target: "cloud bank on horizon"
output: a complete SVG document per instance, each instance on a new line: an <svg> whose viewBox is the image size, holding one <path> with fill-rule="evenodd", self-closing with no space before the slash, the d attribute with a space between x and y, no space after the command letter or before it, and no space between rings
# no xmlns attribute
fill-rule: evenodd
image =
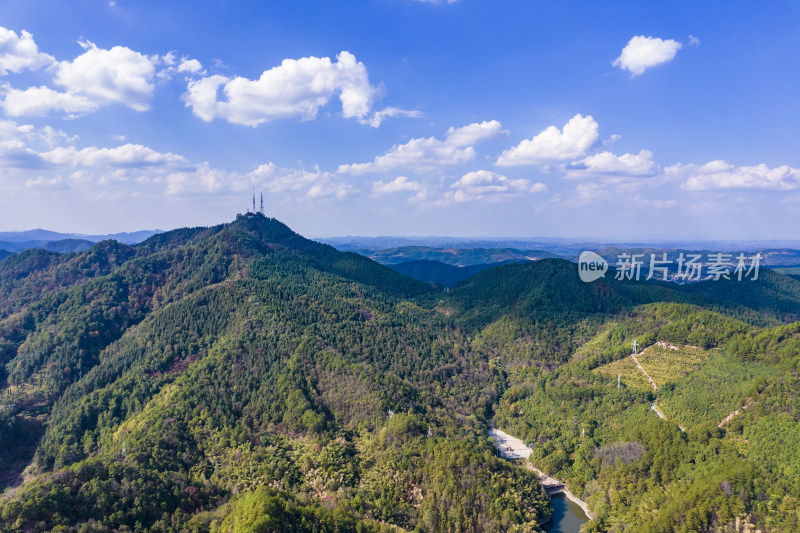
<svg viewBox="0 0 800 533"><path fill-rule="evenodd" d="M800 205L800 163L795 155L775 149L709 153L729 136L720 114L706 113L703 133L714 138L705 150L649 132L647 118L681 132L681 118L695 123L696 108L686 100L672 106L682 93L680 83L696 83L704 71L695 64L706 46L686 31L689 48L669 36L634 34L621 49L604 48L606 66L588 86L614 85L604 96L592 91L574 101L559 94L571 90L556 81L525 99L524 89L482 78L452 88L447 80L464 70L487 68L480 53L465 57L463 70L447 62L447 52L425 47L427 62L440 55L442 77L425 68L418 53L392 64L368 47L337 46L338 52L265 59L209 56L205 47L180 51L120 41L101 32L76 34L71 42L40 41L39 33L18 25L0 29L0 162L4 230L48 225L35 219L55 215L39 209L43 198L62 198L63 216L76 220L75 230L105 229L100 220L110 212L125 212L134 219L111 230L204 223L192 205L207 205L228 219L253 188L265 190L275 214L314 234L339 233L577 235L581 217L601 213L608 219L592 230L612 236L690 234L699 224L763 214L765 206L787 223L795 221ZM418 0L402 9L432 9L446 20L449 10L469 10L465 2ZM740 223L766 238L776 219ZM710 225L706 235L736 237ZM674 230L657 226L670 216ZM535 83L547 85L547 75L538 74ZM180 135L170 134L172 123L181 125ZM559 55L545 45L538 52Z"/></svg>

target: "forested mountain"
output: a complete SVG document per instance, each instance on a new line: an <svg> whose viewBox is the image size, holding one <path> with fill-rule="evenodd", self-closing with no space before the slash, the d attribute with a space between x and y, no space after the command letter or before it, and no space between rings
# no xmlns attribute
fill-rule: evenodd
<svg viewBox="0 0 800 533"><path fill-rule="evenodd" d="M402 276L365 258L304 239L273 219L243 217L229 225L160 234L133 248L115 243L74 256L52 256L37 250L4 261L3 361L8 375L2 398L4 469L16 466L39 430L44 431L23 484L3 497L1 530L44 530L70 528L147 530L376 531L391 528L441 530L531 530L551 512L532 475L498 459L485 438L488 413L499 392L496 374L462 335L447 328L440 317L413 302L437 289ZM269 517L257 517L254 509L276 509Z"/></svg>
<svg viewBox="0 0 800 533"><path fill-rule="evenodd" d="M596 519L585 526L591 531L721 531L747 521L767 532L800 528L800 496L795 480L800 472L799 339L800 281L765 271L757 282L711 282L684 286L605 279L589 284L579 280L573 263L557 259L503 265L480 272L449 290L406 277L369 259L305 239L276 220L253 214L216 227L182 229L155 235L135 247L106 240L84 252L65 254L30 249L0 261L0 438L0 531L537 531L553 512L533 473L496 457L486 433L491 421L533 443L533 464L568 481L573 491L588 501ZM648 349L640 364L650 370L658 390L652 389L628 356L633 338ZM668 418L659 419L649 404L654 402Z"/></svg>
<svg viewBox="0 0 800 533"><path fill-rule="evenodd" d="M421 281L433 283L446 287L453 285L458 282L468 278L478 272L499 265L497 264L481 264L466 266L456 266L438 261L430 260L417 260L388 265L392 270Z"/></svg>

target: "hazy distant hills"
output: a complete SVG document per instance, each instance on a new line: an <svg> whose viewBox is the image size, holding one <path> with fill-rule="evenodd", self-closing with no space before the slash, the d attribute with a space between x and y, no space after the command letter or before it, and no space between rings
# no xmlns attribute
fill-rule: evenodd
<svg viewBox="0 0 800 533"><path fill-rule="evenodd" d="M22 243L28 241L53 241L69 239L77 239L95 242L111 239L127 244L134 244L143 241L151 236L163 232L160 230L143 230L132 232L124 232L109 234L89 235L91 234L62 233L40 229L33 229L33 230L10 232L0 232L0 241Z"/></svg>
<svg viewBox="0 0 800 533"><path fill-rule="evenodd" d="M18 242L0 241L0 249L13 253L32 248L38 248L61 253L78 252L87 250L93 246L96 242L84 239L76 239L69 238L61 240L41 241L24 241Z"/></svg>
<svg viewBox="0 0 800 533"><path fill-rule="evenodd" d="M105 240L114 240L126 244L135 244L143 241L152 236L161 232L161 230L146 230L100 235L89 235L69 233L62 233L40 229L15 232L0 232L0 260L9 255L7 252L16 253L23 250L33 248L39 248L60 253L79 252L87 250L96 243Z"/></svg>
<svg viewBox="0 0 800 533"><path fill-rule="evenodd" d="M605 250L646 250L650 251L683 250L716 252L763 251L774 252L779 255L784 251L800 250L800 241L792 240L771 240L713 241L703 240L691 241L685 240L665 241L661 240L643 241L606 241L598 239L552 238L517 239L500 237L494 238L424 237L359 237L347 236L315 239L345 251L352 251L368 255L380 250L413 247L424 247L440 249L507 248L518 250L539 250L574 261L582 251L587 250L598 252Z"/></svg>
<svg viewBox="0 0 800 533"><path fill-rule="evenodd" d="M407 246L370 251L364 254L377 262L386 265L395 265L403 262L420 260L435 261L458 267L462 267L487 264L494 264L511 261L528 261L556 257L553 253L543 251L496 247L484 248L438 248L423 246Z"/></svg>
<svg viewBox="0 0 800 533"><path fill-rule="evenodd" d="M700 254L702 262L709 263L709 257L717 253L728 254L728 260L735 266L738 254L744 252L748 266L757 252L761 254L760 266L781 269L787 274L797 274L795 267L800 266L800 250L781 248L768 249L758 248L739 248L727 251L725 244L703 248L708 242L681 248L650 247L640 246L633 247L603 246L599 243L557 242L536 242L545 249L532 249L505 247L506 241L482 241L483 247L475 246L475 241L460 241L445 239L427 241L431 246L413 245L377 249L357 248L357 246L409 242L415 239L393 238L375 238L351 239L341 238L339 245L366 256L403 274L422 281L450 286L487 268L509 262L523 262L560 257L575 262L583 250L595 251L605 258L613 269L622 254L637 255L642 278L648 276L651 254L658 260L666 253L670 262L668 266L671 280L677 269L680 253L687 261L692 254ZM439 242L442 247L432 246Z"/></svg>
<svg viewBox="0 0 800 533"><path fill-rule="evenodd" d="M388 264L389 267L397 272L421 281L433 283L447 287L459 282L470 277L478 272L505 263L481 264L460 267L438 261L430 260L414 260L395 264Z"/></svg>

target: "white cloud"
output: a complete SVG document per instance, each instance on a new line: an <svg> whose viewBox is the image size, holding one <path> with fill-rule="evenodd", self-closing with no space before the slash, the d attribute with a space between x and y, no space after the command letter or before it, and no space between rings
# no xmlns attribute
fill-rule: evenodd
<svg viewBox="0 0 800 533"><path fill-rule="evenodd" d="M63 113L69 118L75 117L98 109L99 105L85 96L77 93L64 93L56 91L45 86L33 87L22 90L5 87L5 97L0 104L7 115L16 117L23 116L44 116L53 111Z"/></svg>
<svg viewBox="0 0 800 533"><path fill-rule="evenodd" d="M126 47L116 46L108 50L99 48L93 43L86 41L78 43L87 51L71 61L62 61L58 65L55 77L55 83L67 89L68 92L82 95L99 104L120 103L138 111L147 110L153 93L154 85L152 81L155 71L155 61Z"/></svg>
<svg viewBox="0 0 800 533"><path fill-rule="evenodd" d="M425 169L462 164L472 160L475 156L475 150L471 147L460 148L432 137L427 138L413 139L405 144L395 146L385 154L375 157L374 162L342 165L338 168L339 173L361 174L371 172L386 171L398 168Z"/></svg>
<svg viewBox="0 0 800 533"><path fill-rule="evenodd" d="M682 46L679 42L670 39L664 40L659 38L640 36L634 36L623 49L619 57L614 61L612 65L631 72L633 76L638 76L651 67L668 62L674 58L677 52Z"/></svg>
<svg viewBox="0 0 800 533"><path fill-rule="evenodd" d="M170 153L161 153L143 145L133 144L126 144L115 148L105 148L89 147L78 150L74 147L59 147L41 154L44 159L53 165L94 167L105 166L124 168L139 168L159 166L185 166L189 164L183 156Z"/></svg>
<svg viewBox="0 0 800 533"><path fill-rule="evenodd" d="M95 111L102 105L120 103L138 111L148 110L154 89L153 78L158 57L149 58L126 47L116 46L108 50L99 48L91 42L79 42L85 52L73 60L53 63L54 83L64 88L64 91L58 91L46 86L32 87L25 89L13 89L7 85L2 88L5 96L0 105L8 116L43 116L55 111L72 118Z"/></svg>
<svg viewBox="0 0 800 533"><path fill-rule="evenodd" d="M360 119L359 121L363 124L367 124L375 128L379 127L382 122L387 118L399 117L400 116L412 118L420 118L424 115L419 111L413 110L405 110L393 107L388 107L380 111L375 112L372 116L367 119Z"/></svg>
<svg viewBox="0 0 800 533"><path fill-rule="evenodd" d="M496 165L503 167L526 165L538 165L575 159L584 155L598 140L598 123L589 115L585 117L577 114L564 125L563 131L554 126L550 126L530 140L524 140L516 146L504 151L497 160Z"/></svg>
<svg viewBox="0 0 800 533"><path fill-rule="evenodd" d="M681 164L674 165L665 169L665 173L670 176L685 178L685 182L681 186L684 190L697 191L720 189L737 189L792 190L800 188L800 168L794 168L787 165L771 168L764 164L737 167L723 160L715 160L700 166L692 164L685 165Z"/></svg>
<svg viewBox="0 0 800 533"><path fill-rule="evenodd" d="M20 124L10 120L0 120L0 166L18 169L30 169L48 167L49 163L42 157L41 151L50 149L59 144L74 142L77 137L68 135L64 132L48 126L37 128L29 124Z"/></svg>
<svg viewBox="0 0 800 533"><path fill-rule="evenodd" d="M279 167L272 162L269 162L261 165L247 175L253 180L256 180L267 188L269 192L274 193L289 191L297 191L302 189L306 189L317 181L329 179L330 174L321 171L317 165L312 172L304 169L288 169Z"/></svg>
<svg viewBox="0 0 800 533"><path fill-rule="evenodd" d="M658 167L652 160L652 152L643 149L637 154L626 153L620 156L607 151L591 155L570 164L566 176L570 178L579 177L602 176L653 176Z"/></svg>
<svg viewBox="0 0 800 533"><path fill-rule="evenodd" d="M50 65L55 61L52 56L39 52L31 34L23 30L19 36L15 32L0 26L0 75L5 75L9 72L19 73L23 70L36 70Z"/></svg>
<svg viewBox="0 0 800 533"><path fill-rule="evenodd" d="M645 207L653 209L666 209L673 208L677 206L677 200L673 199L662 199L658 198L649 200L641 197L637 195L631 203L631 205L642 207Z"/></svg>
<svg viewBox="0 0 800 533"><path fill-rule="evenodd" d="M192 73L190 74L200 73L203 69L202 65L199 60L193 59L184 59L177 68L177 72L182 73Z"/></svg>
<svg viewBox="0 0 800 533"><path fill-rule="evenodd" d="M450 186L455 190L446 192L442 204L470 202L480 200L495 201L504 201L528 193L547 192L546 184L538 183L531 184L530 180L522 179L510 179L503 175L485 170L478 170L466 174Z"/></svg>
<svg viewBox="0 0 800 533"><path fill-rule="evenodd" d="M67 187L60 175L51 178L47 178L40 176L34 179L27 179L25 182L25 186L29 188L56 189L63 189Z"/></svg>
<svg viewBox="0 0 800 533"><path fill-rule="evenodd" d="M379 91L369 83L366 67L347 51L342 51L333 63L330 58L307 57L296 60L287 58L278 66L264 72L257 81L241 77L230 78L217 75L190 82L185 97L186 104L197 116L207 121L222 117L232 123L254 126L277 119L295 117L305 120L315 119L319 109L338 93L344 117L364 119L371 110L373 102ZM220 99L220 90L225 99Z"/></svg>
<svg viewBox="0 0 800 533"><path fill-rule="evenodd" d="M387 182L379 181L372 182L372 194L376 196L391 194L402 192L418 192L423 189L423 185L419 182L410 180L405 176L399 176L392 181Z"/></svg>
<svg viewBox="0 0 800 533"><path fill-rule="evenodd" d="M449 128L446 134L446 142L451 145L456 146L465 146L472 145L480 141L496 137L500 135L509 135L508 131L502 129L502 124L496 120L492 120L472 124L458 128Z"/></svg>
<svg viewBox="0 0 800 533"><path fill-rule="evenodd" d="M333 182L325 182L323 183L316 183L306 192L305 197L312 199L319 199L333 197L337 199L341 199L357 191L358 190L348 184Z"/></svg>
<svg viewBox="0 0 800 533"><path fill-rule="evenodd" d="M32 125L28 124L21 125L12 120L0 120L0 140L7 140L38 144L48 147L52 147L61 142L66 142L70 143L75 141L78 136L70 136L61 130L57 130L48 125L40 128L36 128Z"/></svg>
<svg viewBox="0 0 800 533"><path fill-rule="evenodd" d="M166 65L171 66L175 64L177 60L175 53L171 51L161 57L161 59Z"/></svg>
<svg viewBox="0 0 800 533"><path fill-rule="evenodd" d="M194 169L175 172L168 175L166 179L166 194L171 196L178 195L200 195L217 193L230 184L231 178L230 174L217 169L211 168L206 162Z"/></svg>
<svg viewBox="0 0 800 533"><path fill-rule="evenodd" d="M609 198L610 194L606 189L596 183L581 183L575 188L576 196L573 201L578 205L584 205L590 203L604 201Z"/></svg>
<svg viewBox="0 0 800 533"><path fill-rule="evenodd" d="M280 167L270 162L261 165L245 176L242 182L258 188L265 187L269 193L294 193L300 195L294 198L299 199L321 200L333 198L341 199L359 191L354 187L341 181L332 172L322 171L316 164L311 172L303 168L293 169Z"/></svg>
<svg viewBox="0 0 800 533"><path fill-rule="evenodd" d="M688 37L689 39L689 43L692 45L697 46L701 43L700 39L695 36L690 34Z"/></svg>
<svg viewBox="0 0 800 533"><path fill-rule="evenodd" d="M0 141L0 166L19 169L25 169L40 168L46 165L40 154L29 148L21 140L6 140Z"/></svg>
<svg viewBox="0 0 800 533"><path fill-rule="evenodd" d="M359 174L386 171L398 168L405 168L419 170L426 170L462 164L471 161L475 156L475 148L464 143L475 142L499 135L503 133L501 124L496 121L475 123L457 129L449 128L444 141L432 137L413 139L403 145L395 145L385 154L375 157L372 162L341 165L338 169L339 173Z"/></svg>

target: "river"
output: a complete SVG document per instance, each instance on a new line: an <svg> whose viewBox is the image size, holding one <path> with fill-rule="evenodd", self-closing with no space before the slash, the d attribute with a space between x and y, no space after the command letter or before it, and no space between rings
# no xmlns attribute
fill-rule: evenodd
<svg viewBox="0 0 800 533"><path fill-rule="evenodd" d="M586 514L578 503L571 501L564 493L552 494L552 504L554 508L554 514L551 520L543 526L545 531L553 533L578 533L581 525L589 520ZM501 430L493 427L489 429L488 435L494 442L502 457L513 460L526 460L530 457L531 451L521 440ZM527 468L533 471L547 484L562 485L559 481L546 476L527 461L525 461Z"/></svg>
<svg viewBox="0 0 800 533"><path fill-rule="evenodd" d="M553 518L546 524L542 526L544 530L549 533L578 533L582 524L589 520L578 505L566 498L565 494L554 494L552 497L552 503L554 510Z"/></svg>

